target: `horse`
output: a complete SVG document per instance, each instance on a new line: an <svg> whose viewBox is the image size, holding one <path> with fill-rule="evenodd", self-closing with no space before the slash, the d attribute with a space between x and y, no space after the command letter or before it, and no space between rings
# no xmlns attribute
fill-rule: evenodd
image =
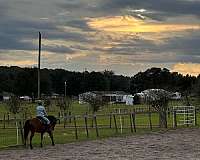
<svg viewBox="0 0 200 160"><path fill-rule="evenodd" d="M24 144L26 147L26 143L28 136L29 132L31 132L30 139L30 148L33 149L32 143L32 139L35 133L35 132L40 133L41 133L41 141L40 146L43 147L43 142L42 144L43 138L43 136L46 131L49 135L51 139L53 147L55 144L53 138L53 131L58 119L53 116L47 116L48 120L49 118L50 124L48 127L43 123L42 124L41 120L36 117L37 118L31 118L33 119L26 120L24 127Z"/></svg>

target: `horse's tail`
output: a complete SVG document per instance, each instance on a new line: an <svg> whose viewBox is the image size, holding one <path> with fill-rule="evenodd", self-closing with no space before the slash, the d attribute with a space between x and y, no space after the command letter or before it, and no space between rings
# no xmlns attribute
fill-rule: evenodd
<svg viewBox="0 0 200 160"><path fill-rule="evenodd" d="M28 120L25 122L24 129L24 144L26 145L27 138L30 130L30 120Z"/></svg>

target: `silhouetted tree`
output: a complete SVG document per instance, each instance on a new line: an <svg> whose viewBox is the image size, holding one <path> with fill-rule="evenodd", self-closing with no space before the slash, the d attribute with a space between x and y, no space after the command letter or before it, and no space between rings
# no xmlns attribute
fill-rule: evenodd
<svg viewBox="0 0 200 160"><path fill-rule="evenodd" d="M105 105L106 105L106 102L101 99L103 98L99 95L88 94L83 96L83 101L88 103L89 104L91 109L93 113L97 112L99 109Z"/></svg>
<svg viewBox="0 0 200 160"><path fill-rule="evenodd" d="M195 84L193 86L193 92L196 97L197 97L199 103L200 101L200 75L199 75L196 80Z"/></svg>
<svg viewBox="0 0 200 160"><path fill-rule="evenodd" d="M20 99L16 96L11 96L7 103L7 105L9 109L10 112L14 114L15 120L16 118L16 114L20 112L21 106Z"/></svg>
<svg viewBox="0 0 200 160"><path fill-rule="evenodd" d="M41 69L41 93L48 94L57 93L64 96L64 82L67 81L67 96L76 95L84 92L97 90L98 91L123 91L133 93L140 92L147 89L154 88L160 88L165 89L169 91L177 91L182 93L182 95L190 95L191 91L191 87L194 83L196 81L196 77L188 76L184 76L176 72L171 73L168 69L164 68L150 68L143 72L139 72L139 73L132 77L128 77L120 75L115 75L113 71L106 70L102 72L90 72L86 71L82 73L80 72L73 72L67 71L63 69ZM0 66L0 92L9 92L19 96L22 95L27 95L32 96L33 94L36 98L37 92L37 68L22 68L14 66L10 67Z"/></svg>
<svg viewBox="0 0 200 160"><path fill-rule="evenodd" d="M168 102L171 96L171 93L168 92L164 90L160 89L152 89L154 90L150 89L152 90L148 90L148 92L146 92L145 97L145 102L150 105L156 110L158 111L159 115L159 123L161 128L167 128L167 116Z"/></svg>
<svg viewBox="0 0 200 160"><path fill-rule="evenodd" d="M67 96L68 97L59 97L57 100L57 105L60 109L61 113L62 111L63 117L66 112L67 110L68 112L71 106L72 102L71 98Z"/></svg>

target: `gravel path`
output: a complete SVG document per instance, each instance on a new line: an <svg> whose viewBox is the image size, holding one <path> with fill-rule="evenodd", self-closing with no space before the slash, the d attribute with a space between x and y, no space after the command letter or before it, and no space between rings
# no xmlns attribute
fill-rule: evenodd
<svg viewBox="0 0 200 160"><path fill-rule="evenodd" d="M28 149L10 150L6 150L0 151L0 160L57 160L55 159L62 160L135 160L139 160L143 159L148 160L169 159L180 160L184 160L188 159L193 160L200 160L200 129L178 129L176 130L168 131L164 133L154 133L142 135L136 135L125 137L110 138L108 139L91 141L71 143L67 144L57 144L55 147L51 146L45 146L43 149L39 148L35 148L32 150Z"/></svg>

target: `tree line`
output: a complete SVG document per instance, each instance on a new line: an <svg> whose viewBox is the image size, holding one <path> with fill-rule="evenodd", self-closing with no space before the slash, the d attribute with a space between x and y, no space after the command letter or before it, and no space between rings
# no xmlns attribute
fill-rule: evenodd
<svg viewBox="0 0 200 160"><path fill-rule="evenodd" d="M183 93L181 94L190 95L188 94L200 95L200 75L196 77L188 75L184 76L176 72L171 72L165 68L150 68L143 72L140 72L135 75L131 77L121 75L117 75L112 71L107 70L100 72L90 72L86 71L82 72L75 72L69 71L62 69L49 69L45 68L41 70L41 93L49 95L53 93L64 95L65 89L64 85L66 81L66 94L70 96L75 95L88 91L124 91L132 94L143 91L143 90L153 88L161 88L170 91L177 91ZM23 68L15 66L8 67L6 66L0 66L0 93L6 92L14 94L20 96L26 95L33 96L37 96L37 68Z"/></svg>

